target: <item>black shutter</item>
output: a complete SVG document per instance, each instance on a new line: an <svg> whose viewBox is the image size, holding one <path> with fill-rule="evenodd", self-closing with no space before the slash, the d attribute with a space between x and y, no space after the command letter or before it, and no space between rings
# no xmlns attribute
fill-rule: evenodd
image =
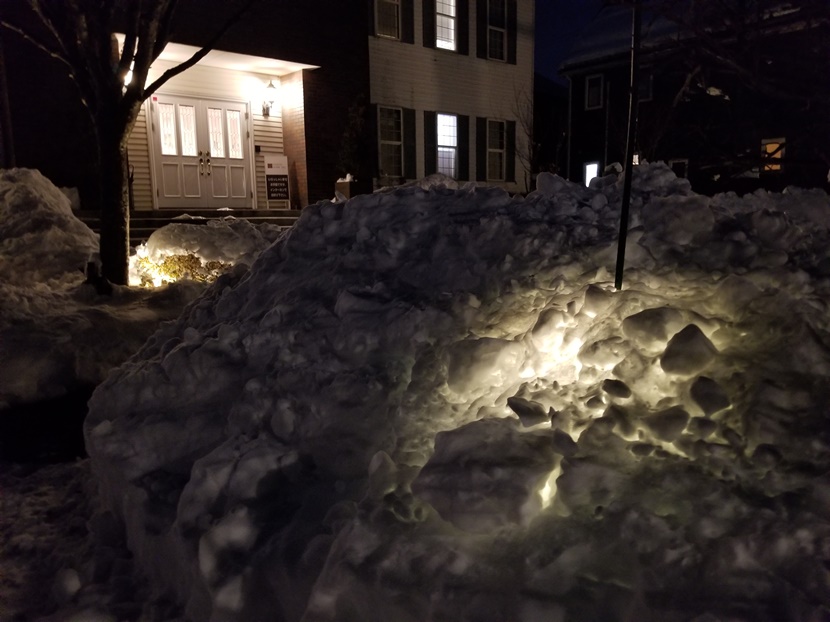
<svg viewBox="0 0 830 622"><path fill-rule="evenodd" d="M403 176L407 179L415 179L417 175L416 150L416 128L415 109L402 108L403 138Z"/></svg>
<svg viewBox="0 0 830 622"><path fill-rule="evenodd" d="M487 47L488 39L488 13L487 0L476 0L476 54L478 58L488 59Z"/></svg>
<svg viewBox="0 0 830 622"><path fill-rule="evenodd" d="M435 0L423 0L423 47L434 48L436 47L436 11Z"/></svg>
<svg viewBox="0 0 830 622"><path fill-rule="evenodd" d="M424 154L425 176L433 174L437 172L437 113L433 111L424 111Z"/></svg>
<svg viewBox="0 0 830 622"><path fill-rule="evenodd" d="M512 182L516 181L515 169L516 153L516 121L506 121L506 181Z"/></svg>
<svg viewBox="0 0 830 622"><path fill-rule="evenodd" d="M368 0L368 30L369 36L375 36L376 32L375 25L376 27L375 18L375 4L374 0Z"/></svg>
<svg viewBox="0 0 830 622"><path fill-rule="evenodd" d="M378 106L375 104L369 104L369 111L370 120L369 127L369 134L370 145L369 150L371 161L371 171L373 177L379 177L379 130L378 126L379 122L379 117Z"/></svg>
<svg viewBox="0 0 830 622"><path fill-rule="evenodd" d="M457 115L457 122L458 160L458 180L463 180L465 181L470 179L470 156L469 152L470 122L470 117L465 115Z"/></svg>
<svg viewBox="0 0 830 622"><path fill-rule="evenodd" d="M507 63L517 65L517 4L516 0L507 0Z"/></svg>
<svg viewBox="0 0 830 622"><path fill-rule="evenodd" d="M401 14L401 41L405 43L414 44L414 0L401 0L400 6Z"/></svg>
<svg viewBox="0 0 830 622"><path fill-rule="evenodd" d="M487 118L476 117L476 131L475 142L476 164L476 181L487 181Z"/></svg>
<svg viewBox="0 0 830 622"><path fill-rule="evenodd" d="M457 52L460 54L469 55L469 0L458 0L456 11Z"/></svg>

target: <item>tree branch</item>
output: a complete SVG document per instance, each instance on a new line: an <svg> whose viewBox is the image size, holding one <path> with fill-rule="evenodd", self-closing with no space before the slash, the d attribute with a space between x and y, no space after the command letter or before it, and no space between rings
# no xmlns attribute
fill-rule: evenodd
<svg viewBox="0 0 830 622"><path fill-rule="evenodd" d="M224 24L222 28L211 38L205 46L198 51L189 59L167 70L156 80L144 90L144 98L148 97L154 93L168 81L196 64L209 53L233 25L235 25L242 17L258 0L247 0Z"/></svg>

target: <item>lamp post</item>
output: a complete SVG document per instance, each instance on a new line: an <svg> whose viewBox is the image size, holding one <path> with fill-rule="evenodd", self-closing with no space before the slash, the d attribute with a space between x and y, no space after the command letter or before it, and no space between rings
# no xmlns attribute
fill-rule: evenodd
<svg viewBox="0 0 830 622"><path fill-rule="evenodd" d="M633 161L636 139L639 84L639 57L641 33L640 0L636 0L632 9L632 31L631 42L628 129L627 135L624 165L624 180L616 267L615 276L615 287L619 290L622 286L629 215Z"/></svg>

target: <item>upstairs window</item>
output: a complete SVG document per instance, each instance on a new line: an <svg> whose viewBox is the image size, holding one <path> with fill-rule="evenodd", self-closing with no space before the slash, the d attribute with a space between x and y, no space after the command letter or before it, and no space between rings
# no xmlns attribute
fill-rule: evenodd
<svg viewBox="0 0 830 622"><path fill-rule="evenodd" d="M435 43L436 47L454 51L456 50L456 0L436 0L436 39Z"/></svg>
<svg viewBox="0 0 830 622"><path fill-rule="evenodd" d="M457 178L458 171L457 162L458 141L457 120L456 115L440 114L437 114L437 171L452 178Z"/></svg>
<svg viewBox="0 0 830 622"><path fill-rule="evenodd" d="M507 36L507 7L506 0L488 0L488 36L487 41L488 59L506 61Z"/></svg>
<svg viewBox="0 0 830 622"><path fill-rule="evenodd" d="M603 76L599 74L595 75L587 76L585 83L585 109L588 110L599 109L603 107L603 89L604 85Z"/></svg>
<svg viewBox="0 0 830 622"><path fill-rule="evenodd" d="M376 0L376 32L379 37L384 37L394 39L400 39L400 0Z"/></svg>
<svg viewBox="0 0 830 622"><path fill-rule="evenodd" d="M761 152L762 162L762 166L761 171L765 173L773 172L780 172L782 169L782 161L784 156L785 146L785 138L774 138L772 139L766 139L762 140Z"/></svg>
<svg viewBox="0 0 830 622"><path fill-rule="evenodd" d="M397 108L378 107L379 125L379 172L382 177L403 177L403 135L402 110Z"/></svg>
<svg viewBox="0 0 830 622"><path fill-rule="evenodd" d="M487 181L505 181L506 146L506 130L504 121L492 120L487 120Z"/></svg>

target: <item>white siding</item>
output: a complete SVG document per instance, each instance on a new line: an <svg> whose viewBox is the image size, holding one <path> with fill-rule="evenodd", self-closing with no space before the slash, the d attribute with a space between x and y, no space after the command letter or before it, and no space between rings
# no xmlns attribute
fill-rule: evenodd
<svg viewBox="0 0 830 622"><path fill-rule="evenodd" d="M469 14L469 55L423 47L423 12L421 3L415 3L414 44L374 37L369 37L371 89L371 102L381 105L406 107L416 109L417 173L420 178L424 173L423 132L423 110L470 115L470 162L472 171L476 170L475 131L475 117L485 117L516 121L516 184L503 184L509 190L524 190L525 173L518 155L526 146L526 139L519 122L518 107L533 91L534 21L534 0L519 0L517 8L517 61L515 65L497 61L481 59L476 56L476 3L471 0Z"/></svg>
<svg viewBox="0 0 830 622"><path fill-rule="evenodd" d="M128 140L128 153L129 163L132 168L134 178L133 183L133 189L134 209L139 210L149 210L153 209L150 159L148 143L148 132L146 110L146 105L141 108L133 130Z"/></svg>
<svg viewBox="0 0 830 622"><path fill-rule="evenodd" d="M262 209L266 208L263 153L283 153L283 134L280 101L275 102L267 118L262 115L262 103L263 91L271 76L197 65L174 77L161 88L160 92L175 95L248 102L252 113L253 145L258 146L261 152L253 154L256 194L256 207ZM148 140L148 117L144 105L129 141L130 162L134 167L135 180L134 191L136 209L153 209L152 187L150 179L151 165ZM148 85L173 64L157 61L150 73L148 80Z"/></svg>

